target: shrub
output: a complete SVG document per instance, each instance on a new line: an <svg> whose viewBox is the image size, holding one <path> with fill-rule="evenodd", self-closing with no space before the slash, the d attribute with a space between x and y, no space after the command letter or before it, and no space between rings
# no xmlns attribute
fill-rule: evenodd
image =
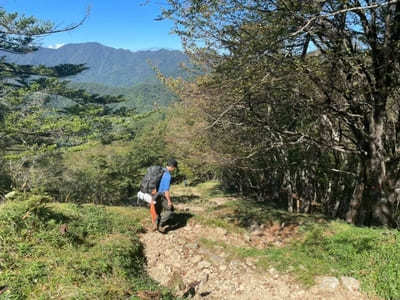
<svg viewBox="0 0 400 300"><path fill-rule="evenodd" d="M137 235L141 228L134 209L125 208L124 215L116 212L111 208L89 205L47 203L51 200L48 195L36 193L35 194L21 193L19 197L0 206L0 286L8 288L0 295L6 299L52 299L61 297L79 299L125 299L136 294L140 290L158 290L164 299L174 299L171 294L151 280L145 272L143 248ZM60 231L61 225L66 226L64 231Z"/></svg>

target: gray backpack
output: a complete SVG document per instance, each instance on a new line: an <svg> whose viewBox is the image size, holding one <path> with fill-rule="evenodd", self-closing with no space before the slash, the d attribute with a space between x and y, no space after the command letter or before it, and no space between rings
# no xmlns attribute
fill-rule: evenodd
<svg viewBox="0 0 400 300"><path fill-rule="evenodd" d="M166 169L160 166L153 166L148 168L145 176L144 176L140 185L140 190L144 193L151 193L153 189L159 190L158 189L159 185L162 177Z"/></svg>

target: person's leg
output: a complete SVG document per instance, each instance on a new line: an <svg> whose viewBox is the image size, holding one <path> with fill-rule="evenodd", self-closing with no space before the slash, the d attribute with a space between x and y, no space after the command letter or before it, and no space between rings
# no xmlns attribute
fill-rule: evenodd
<svg viewBox="0 0 400 300"><path fill-rule="evenodd" d="M162 201L159 202L161 202L162 210L161 218L160 222L160 226L162 227L166 226L171 217L172 213L172 211L170 207L168 206L168 202L166 198L162 197Z"/></svg>
<svg viewBox="0 0 400 300"><path fill-rule="evenodd" d="M155 209L157 216L157 217L156 225L157 231L159 227L161 222L161 213L163 208L162 203L162 198L160 194L158 194L154 196L154 200L156 201L155 208Z"/></svg>
<svg viewBox="0 0 400 300"><path fill-rule="evenodd" d="M158 229L157 221L158 217L159 214L157 214L154 203L152 205L153 199L152 195L148 193L144 193L140 191L138 193L138 199L142 200L148 204L149 206L152 224L152 230L155 231Z"/></svg>
<svg viewBox="0 0 400 300"><path fill-rule="evenodd" d="M156 211L155 204L156 203L150 203L150 211L152 222L152 230L154 231L158 230L158 215Z"/></svg>

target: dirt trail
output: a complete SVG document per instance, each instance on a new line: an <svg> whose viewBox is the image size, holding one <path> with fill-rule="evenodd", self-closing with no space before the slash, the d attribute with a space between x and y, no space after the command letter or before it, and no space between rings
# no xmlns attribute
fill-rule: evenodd
<svg viewBox="0 0 400 300"><path fill-rule="evenodd" d="M144 245L148 264L147 268L151 277L162 284L175 290L179 296L192 297L196 299L249 299L253 300L270 299L340 299L352 300L367 299L369 298L357 291L350 291L339 281L334 278L322 278L320 283L308 289L302 286L286 274L281 274L272 268L267 271L260 271L256 266L255 261L249 258L242 260L232 258L226 248L221 245L248 246L248 242L243 234L229 232L221 228L216 228L198 224L189 219L186 225L165 234L149 231L141 235L141 240ZM177 206L177 213L190 214L202 214L202 207L186 204ZM207 240L208 244L203 243Z"/></svg>

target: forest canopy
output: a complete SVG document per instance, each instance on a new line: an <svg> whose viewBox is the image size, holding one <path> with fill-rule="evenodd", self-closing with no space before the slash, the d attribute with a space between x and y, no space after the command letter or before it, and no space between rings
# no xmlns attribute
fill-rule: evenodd
<svg viewBox="0 0 400 300"><path fill-rule="evenodd" d="M198 80L197 85L181 82L180 92L187 109L199 110L206 123L195 137L203 136L208 139L209 151L214 153L225 184L234 190L253 195L262 201L274 201L286 205L288 209L309 212L318 207L331 216L343 218L352 223L370 225L384 224L394 226L398 219L397 205L400 191L400 120L399 82L400 3L396 1L375 1L341 0L337 1L245 0L220 1L214 0L168 0L169 6L161 16L175 21L175 32L180 35L188 53L203 67L212 71Z"/></svg>

